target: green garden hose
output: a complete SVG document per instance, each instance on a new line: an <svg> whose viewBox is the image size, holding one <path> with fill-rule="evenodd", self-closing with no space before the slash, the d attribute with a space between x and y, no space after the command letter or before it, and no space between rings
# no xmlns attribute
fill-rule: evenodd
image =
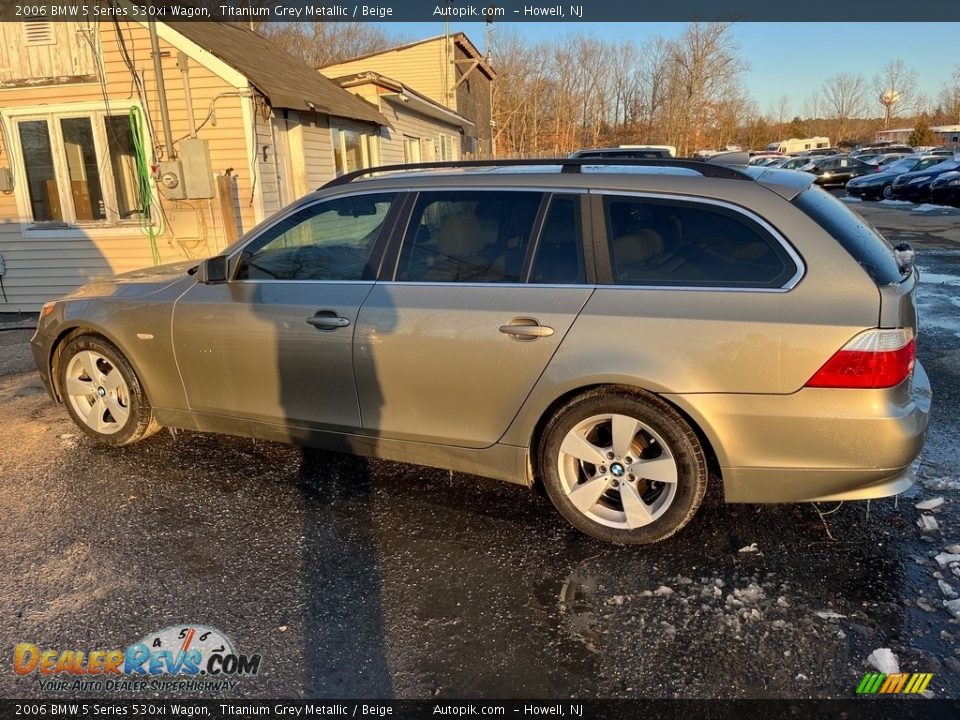
<svg viewBox="0 0 960 720"><path fill-rule="evenodd" d="M140 227L150 240L151 252L154 265L159 265L161 260L155 234L152 213L152 180L151 165L143 146L142 139L143 118L139 107L134 106L129 109L129 120L137 166L137 176L141 215L140 220Z"/></svg>

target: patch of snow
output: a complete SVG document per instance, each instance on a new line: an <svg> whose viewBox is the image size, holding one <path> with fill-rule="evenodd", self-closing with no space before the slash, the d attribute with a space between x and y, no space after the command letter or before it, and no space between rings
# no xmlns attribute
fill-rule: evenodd
<svg viewBox="0 0 960 720"><path fill-rule="evenodd" d="M887 674L899 673L900 671L898 659L894 653L888 648L878 648L871 653L867 658L867 662L880 672Z"/></svg>
<svg viewBox="0 0 960 720"><path fill-rule="evenodd" d="M921 272L921 282L927 284L942 284L956 286L960 286L960 276L941 273Z"/></svg>
<svg viewBox="0 0 960 720"><path fill-rule="evenodd" d="M934 532L939 530L939 526L935 518L931 515L924 514L919 517L917 521L917 524L923 532Z"/></svg>
<svg viewBox="0 0 960 720"><path fill-rule="evenodd" d="M659 597L664 597L672 595L674 592L670 587L664 586L661 586L652 594Z"/></svg>
<svg viewBox="0 0 960 720"><path fill-rule="evenodd" d="M945 547L945 551L951 554L960 555L960 544L953 544Z"/></svg>
<svg viewBox="0 0 960 720"><path fill-rule="evenodd" d="M843 202L853 203L858 202L862 202L862 199L858 197L847 195L840 198Z"/></svg>
<svg viewBox="0 0 960 720"><path fill-rule="evenodd" d="M944 605L950 614L954 616L955 618L960 619L960 599L953 599L955 600L944 601Z"/></svg>
<svg viewBox="0 0 960 720"><path fill-rule="evenodd" d="M944 497L936 497L915 504L915 508L922 510L932 510L938 507L944 503Z"/></svg>
<svg viewBox="0 0 960 720"><path fill-rule="evenodd" d="M948 212L954 212L954 209L944 206L926 203L915 206L913 209L914 212L936 212L941 211Z"/></svg>
<svg viewBox="0 0 960 720"><path fill-rule="evenodd" d="M910 201L902 200L885 199L878 202L878 204L884 205L899 206L909 206L914 204Z"/></svg>
<svg viewBox="0 0 960 720"><path fill-rule="evenodd" d="M747 546L745 546L739 549L738 553L755 553L759 552L758 547L756 541ZM960 280L960 278L957 279Z"/></svg>
<svg viewBox="0 0 960 720"><path fill-rule="evenodd" d="M946 597L951 598L956 598L957 594L953 587L948 583L942 580L938 580L938 585L941 591Z"/></svg>
<svg viewBox="0 0 960 720"><path fill-rule="evenodd" d="M947 567L952 563L956 563L960 562L960 554L946 553L939 553L934 559L942 569Z"/></svg>
<svg viewBox="0 0 960 720"><path fill-rule="evenodd" d="M828 620L845 618L845 615L838 613L834 611L817 611L815 614L822 619Z"/></svg>

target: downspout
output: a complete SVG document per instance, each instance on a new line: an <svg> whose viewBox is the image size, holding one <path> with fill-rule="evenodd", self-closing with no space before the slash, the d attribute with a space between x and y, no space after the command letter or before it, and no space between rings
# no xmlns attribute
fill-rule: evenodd
<svg viewBox="0 0 960 720"><path fill-rule="evenodd" d="M173 138L162 70L160 47L156 27L156 21L150 20L148 24L151 43L151 54L153 61L153 67L156 78L157 90L164 135L165 148L168 159L174 159L176 155L173 145Z"/></svg>
<svg viewBox="0 0 960 720"><path fill-rule="evenodd" d="M181 74L184 91L189 130L191 138L197 138L197 132L192 95L189 78L189 59L185 52L178 52L178 65Z"/></svg>

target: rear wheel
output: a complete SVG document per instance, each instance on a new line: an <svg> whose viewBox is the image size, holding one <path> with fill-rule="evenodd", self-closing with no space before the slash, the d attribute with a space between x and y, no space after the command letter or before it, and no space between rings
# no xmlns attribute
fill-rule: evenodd
<svg viewBox="0 0 960 720"><path fill-rule="evenodd" d="M121 352L111 343L97 336L83 335L70 340L64 348L59 361L59 385L68 413L82 431L102 443L116 446L130 444L156 432L160 427L153 418L153 413L136 373Z"/></svg>
<svg viewBox="0 0 960 720"><path fill-rule="evenodd" d="M706 489L708 473L703 451L695 432L676 410L657 397L625 390L601 389L581 396L562 408L547 425L541 445L540 468L546 492L560 513L579 530L595 538L620 544L648 544L668 538L686 525L699 508Z"/></svg>

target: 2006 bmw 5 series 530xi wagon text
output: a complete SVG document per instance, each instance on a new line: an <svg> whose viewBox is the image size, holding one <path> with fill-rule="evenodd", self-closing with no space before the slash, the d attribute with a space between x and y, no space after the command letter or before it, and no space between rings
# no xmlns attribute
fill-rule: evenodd
<svg viewBox="0 0 960 720"><path fill-rule="evenodd" d="M927 429L931 394L927 376L916 361L918 272L872 228L801 173L694 161L569 159L565 160L461 163L350 173L282 210L214 258L138 271L93 283L45 306L32 347L44 382L85 433L104 443L125 446L165 426L258 437L456 470L544 488L563 517L588 535L618 543L652 543L676 533L696 514L710 477L717 477L729 502L785 502L876 498L906 490Z"/></svg>

